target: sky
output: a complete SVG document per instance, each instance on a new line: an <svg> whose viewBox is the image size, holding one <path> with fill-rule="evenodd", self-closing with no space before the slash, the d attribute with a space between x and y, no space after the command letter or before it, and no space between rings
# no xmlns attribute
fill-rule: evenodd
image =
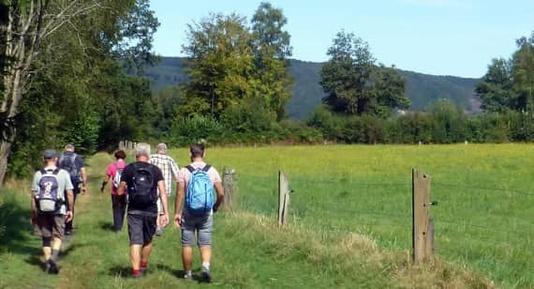
<svg viewBox="0 0 534 289"><path fill-rule="evenodd" d="M530 35L534 29L534 0L366 0L271 0L273 6L281 8L288 20L286 28L291 36L291 44L293 48L293 58L306 61L322 62L328 60L326 53L336 33L342 30L354 33L369 43L371 50L378 62L395 66L401 69L437 75L450 75L466 77L481 77L485 73L492 58L501 57L508 58L516 48L515 40L521 37ZM151 6L162 25L155 36L154 49L157 54L164 56L183 56L182 47L186 40L187 25L208 16L210 12L227 14L235 12L250 19L262 0L151 0Z"/></svg>

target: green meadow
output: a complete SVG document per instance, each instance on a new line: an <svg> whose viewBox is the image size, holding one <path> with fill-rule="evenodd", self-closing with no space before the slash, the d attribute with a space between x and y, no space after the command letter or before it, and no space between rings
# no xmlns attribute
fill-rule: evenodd
<svg viewBox="0 0 534 289"><path fill-rule="evenodd" d="M423 146L381 146L284 146L208 148L207 160L217 168L230 167L237 171L236 212L224 212L216 215L213 272L215 282L207 287L235 288L534 288L534 146L525 144L485 145L463 145ZM13 180L2 193L0 259L0 288L203 288L208 285L187 282L180 278L179 232L170 226L163 237L157 237L149 274L140 280L129 279L127 230L117 234L110 232L111 212L109 196L97 191L105 165L112 160L108 154L97 154L90 159L91 193L80 198L76 233L65 247L61 273L57 276L47 276L39 271L39 240L32 235L28 220L28 184ZM411 168L417 168L432 176L431 198L439 203L430 209L435 225L435 261L421 267L410 263L411 233ZM287 173L292 191L289 209L290 219L288 227L279 229L276 223L278 169ZM174 149L171 153L180 165L188 163L187 149Z"/></svg>

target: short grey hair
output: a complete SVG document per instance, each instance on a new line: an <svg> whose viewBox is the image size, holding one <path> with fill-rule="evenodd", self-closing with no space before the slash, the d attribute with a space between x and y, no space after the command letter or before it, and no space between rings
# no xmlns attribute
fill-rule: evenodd
<svg viewBox="0 0 534 289"><path fill-rule="evenodd" d="M135 150L136 156L137 157L144 156L149 157L151 153L151 148L149 144L145 143L138 143Z"/></svg>
<svg viewBox="0 0 534 289"><path fill-rule="evenodd" d="M165 143L161 143L157 145L157 153L160 154L166 154L168 149L166 144Z"/></svg>
<svg viewBox="0 0 534 289"><path fill-rule="evenodd" d="M67 144L64 149L66 150L64 151L74 152L75 148L76 147L72 144Z"/></svg>

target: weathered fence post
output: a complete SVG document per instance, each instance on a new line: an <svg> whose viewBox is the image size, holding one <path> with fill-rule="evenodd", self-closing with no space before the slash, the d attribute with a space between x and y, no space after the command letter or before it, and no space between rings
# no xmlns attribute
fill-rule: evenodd
<svg viewBox="0 0 534 289"><path fill-rule="evenodd" d="M237 189L235 177L235 170L231 168L227 168L225 167L223 171L223 184L225 196L224 199L224 207L225 211L231 211L234 207L235 197Z"/></svg>
<svg viewBox="0 0 534 289"><path fill-rule="evenodd" d="M278 220L279 226L286 224L287 220L289 200L289 194L290 192L288 180L285 174L281 171L279 171L278 182L279 199L278 214Z"/></svg>
<svg viewBox="0 0 534 289"><path fill-rule="evenodd" d="M431 177L424 173L415 169L412 169L412 201L413 223L413 229L412 233L413 239L413 259L416 263L429 261L432 257L433 253L434 230L434 226L429 214L429 208L432 204L430 201L430 193Z"/></svg>

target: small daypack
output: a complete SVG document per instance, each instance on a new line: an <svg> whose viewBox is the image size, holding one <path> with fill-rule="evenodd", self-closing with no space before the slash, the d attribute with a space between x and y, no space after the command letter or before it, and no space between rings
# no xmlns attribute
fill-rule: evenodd
<svg viewBox="0 0 534 289"><path fill-rule="evenodd" d="M150 208L152 206L156 205L158 197L153 173L148 169L149 168L134 165L134 171L130 189L129 189L128 193L129 207L141 210Z"/></svg>
<svg viewBox="0 0 534 289"><path fill-rule="evenodd" d="M117 165L116 163L116 168L115 175L114 175L112 184L114 188L118 188L120 184L123 170L123 168L118 169Z"/></svg>
<svg viewBox="0 0 534 289"><path fill-rule="evenodd" d="M208 165L201 169L196 169L189 165L186 167L192 174L187 187L185 206L188 212L194 215L203 215L209 213L212 209L215 203L214 196L214 188L213 183L207 173L212 166Z"/></svg>
<svg viewBox="0 0 534 289"><path fill-rule="evenodd" d="M61 155L59 162L59 167L69 172L72 184L75 186L80 183L81 180L80 175L80 168L77 167L76 159L78 155L74 153L70 156Z"/></svg>
<svg viewBox="0 0 534 289"><path fill-rule="evenodd" d="M59 188L58 176L60 169L56 168L54 171L42 169L41 172L41 177L38 184L39 186L39 190L35 196L38 211L41 213L58 213L63 203L63 199L60 195Z"/></svg>

